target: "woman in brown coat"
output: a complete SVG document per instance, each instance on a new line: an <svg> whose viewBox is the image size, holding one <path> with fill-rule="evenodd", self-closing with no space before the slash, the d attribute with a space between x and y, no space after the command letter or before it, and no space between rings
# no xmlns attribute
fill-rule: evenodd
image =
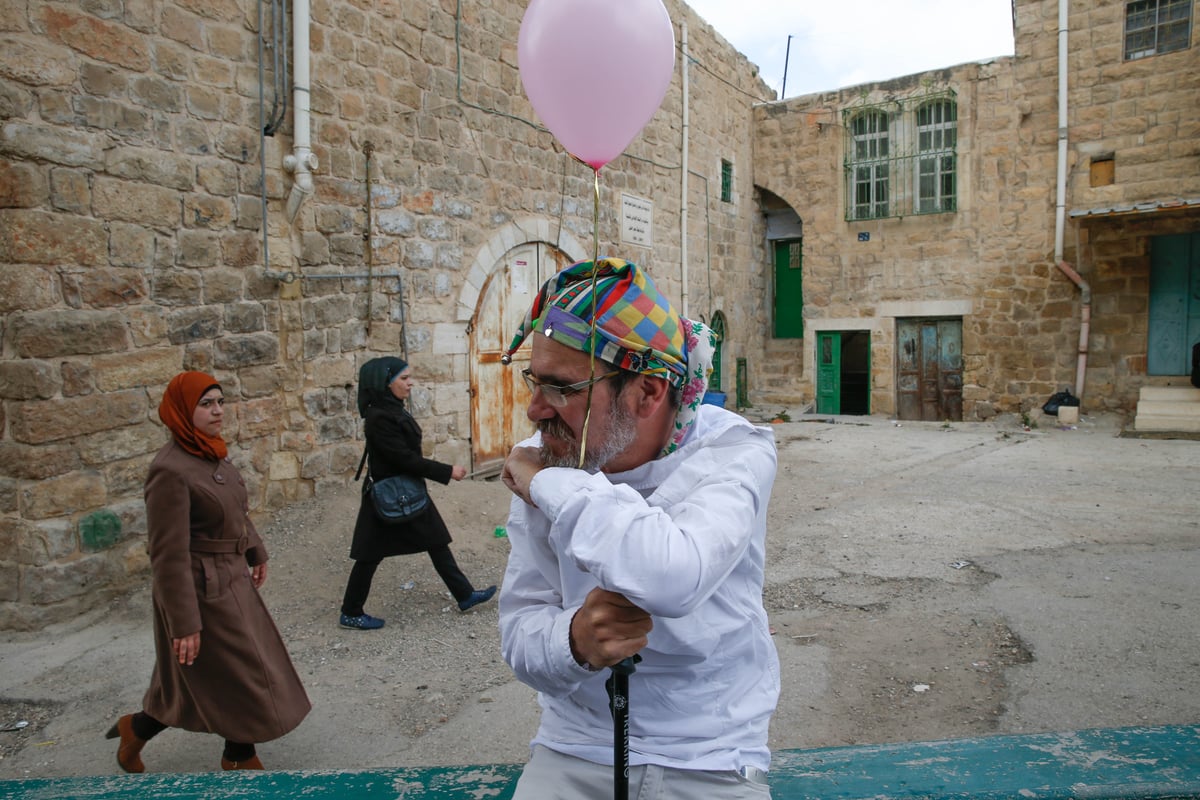
<svg viewBox="0 0 1200 800"><path fill-rule="evenodd" d="M495 594L496 586L477 591L459 568L449 548L452 536L431 499L418 516L405 523L386 523L376 515L368 487L371 482L402 474L446 484L466 477L466 469L423 457L421 429L403 404L411 392L412 376L406 361L395 357L380 357L368 361L359 369L358 408L363 417L368 471L354 532L350 555L355 561L346 586L339 622L342 627L363 630L383 628L384 620L366 613L364 608L375 572L384 557L427 552L435 568L463 612L488 600Z"/></svg>
<svg viewBox="0 0 1200 800"><path fill-rule="evenodd" d="M221 387L213 377L199 372L185 372L171 379L159 408L159 416L172 434L172 440L159 451L150 467L144 491L148 524L156 662L140 712L121 716L107 736L120 739L116 760L125 772L144 772L140 753L146 742L167 727L218 734L226 739L220 763L223 769L263 769L254 745L280 737L295 728L312 708L282 640L258 591L267 577L267 552L249 517L246 484L227 457L226 445L220 435L225 403Z"/></svg>

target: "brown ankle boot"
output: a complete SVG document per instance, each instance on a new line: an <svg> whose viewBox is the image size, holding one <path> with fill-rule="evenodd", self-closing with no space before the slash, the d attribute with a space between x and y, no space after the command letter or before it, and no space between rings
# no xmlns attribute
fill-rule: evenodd
<svg viewBox="0 0 1200 800"><path fill-rule="evenodd" d="M249 758L241 761L231 761L222 756L221 761L221 768L226 771L235 770L262 770L266 769L257 755L254 755Z"/></svg>
<svg viewBox="0 0 1200 800"><path fill-rule="evenodd" d="M140 757L140 753L146 742L135 735L132 728L132 714L127 714L120 717L107 733L106 739L120 738L117 754L117 762L122 769L129 773L144 773L144 764Z"/></svg>

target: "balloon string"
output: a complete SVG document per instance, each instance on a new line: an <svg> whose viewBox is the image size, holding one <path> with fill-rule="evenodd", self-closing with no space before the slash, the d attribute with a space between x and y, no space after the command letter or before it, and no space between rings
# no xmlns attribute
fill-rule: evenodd
<svg viewBox="0 0 1200 800"><path fill-rule="evenodd" d="M591 282L591 294L593 305L591 317L588 343L589 361L589 381L587 389L585 418L583 425L580 446L579 468L584 469L587 442L592 406L592 394L596 375L595 366L596 333L598 304L596 293L599 252L599 207L600 201L599 168L594 168L593 252Z"/></svg>

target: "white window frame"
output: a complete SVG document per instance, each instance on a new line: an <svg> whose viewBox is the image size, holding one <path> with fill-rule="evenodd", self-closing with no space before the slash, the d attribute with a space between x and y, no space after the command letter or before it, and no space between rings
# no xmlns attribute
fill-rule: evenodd
<svg viewBox="0 0 1200 800"><path fill-rule="evenodd" d="M891 115L879 109L872 109L855 115L851 120L851 142L854 149L849 166L847 190L850 198L851 218L856 220L889 217L891 180L890 159ZM860 199L860 188L865 189L866 199Z"/></svg>
<svg viewBox="0 0 1200 800"><path fill-rule="evenodd" d="M917 188L916 213L933 213L955 211L957 202L956 148L957 140L957 104L948 99L938 99L921 104L914 112L914 122L917 133L917 151L915 183Z"/></svg>
<svg viewBox="0 0 1200 800"><path fill-rule="evenodd" d="M1191 36L1193 0L1131 0L1126 3L1125 24L1123 41L1124 59L1130 61L1164 53L1189 49Z"/></svg>

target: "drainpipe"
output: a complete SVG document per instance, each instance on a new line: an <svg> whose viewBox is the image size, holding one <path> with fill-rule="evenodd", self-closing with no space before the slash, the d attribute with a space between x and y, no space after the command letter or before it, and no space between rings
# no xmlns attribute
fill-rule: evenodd
<svg viewBox="0 0 1200 800"><path fill-rule="evenodd" d="M688 233L689 133L689 75L688 30L686 20L681 25L682 132L681 157L681 205L680 216L681 238L681 312L686 319L688 315Z"/></svg>
<svg viewBox="0 0 1200 800"><path fill-rule="evenodd" d="M1076 396L1082 399L1084 392L1084 384L1088 351L1088 343L1090 324L1091 291L1088 283L1068 264L1064 261L1059 261L1057 265L1060 270L1081 289L1081 315L1075 386Z"/></svg>
<svg viewBox="0 0 1200 800"><path fill-rule="evenodd" d="M1084 393L1090 323L1091 290L1088 284L1077 271L1063 260L1065 226L1068 142L1068 0L1059 0L1058 7L1058 146L1054 260L1058 267L1081 291L1081 315L1075 386L1075 394L1082 400Z"/></svg>
<svg viewBox="0 0 1200 800"><path fill-rule="evenodd" d="M313 192L313 172L318 168L318 159L311 149L310 92L310 0L293 0L293 50L294 144L293 153L284 158L284 167L295 176L286 209L289 221L294 222L301 205Z"/></svg>

